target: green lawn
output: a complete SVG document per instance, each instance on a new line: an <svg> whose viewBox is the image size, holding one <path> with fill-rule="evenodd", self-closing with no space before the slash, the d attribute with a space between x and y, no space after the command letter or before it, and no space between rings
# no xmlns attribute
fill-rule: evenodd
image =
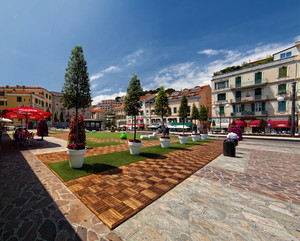
<svg viewBox="0 0 300 241"><path fill-rule="evenodd" d="M123 143L111 141L107 142L98 142L86 141L86 146L91 147L100 147L109 146L116 145L125 144Z"/></svg>
<svg viewBox="0 0 300 241"><path fill-rule="evenodd" d="M122 132L94 132L96 133L89 132L91 133L86 133L86 138L90 138L105 139L120 139L120 137ZM126 133L127 136L127 140L132 139L133 139L134 135L134 133ZM140 139L140 135L142 134L136 134L136 139ZM148 139L151 140L156 140L154 139Z"/></svg>
<svg viewBox="0 0 300 241"><path fill-rule="evenodd" d="M68 181L74 179L105 171L110 169L115 168L132 163L150 158L156 158L162 155L175 151L184 149L207 142L211 141L213 139L201 140L198 142L193 142L191 138L189 138L188 143L185 145L180 144L179 142L171 143L169 149L163 149L160 145L149 147L142 148L139 156L130 155L129 149L128 151L117 152L95 156L87 157L84 160L84 166L80 169L74 169L70 168L68 161L57 162L48 164L50 168L60 176L64 181Z"/></svg>

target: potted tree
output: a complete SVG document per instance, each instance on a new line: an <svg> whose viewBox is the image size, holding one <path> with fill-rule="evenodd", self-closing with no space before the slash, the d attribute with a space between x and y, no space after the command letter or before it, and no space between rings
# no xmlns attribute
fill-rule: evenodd
<svg viewBox="0 0 300 241"><path fill-rule="evenodd" d="M68 66L66 70L65 78L65 82L62 91L63 95L61 99L65 108L75 108L75 116L73 116L73 125L70 126L69 141L67 148L67 152L69 156L69 160L71 168L81 168L83 164L84 156L86 152L85 143L85 131L81 132L82 128L85 130L84 125L83 117L78 115L78 108L85 108L89 107L91 103L90 86L89 76L87 70L87 64L84 58L83 50L81 46L75 46L71 53L70 59L68 62Z"/></svg>
<svg viewBox="0 0 300 241"><path fill-rule="evenodd" d="M139 113L139 108L140 110L142 102L141 104L140 98L143 94L143 90L141 87L140 81L137 77L137 75L134 75L131 79L130 83L127 89L127 92L125 97L124 106L124 110L127 115L132 117L132 126L134 130L134 139L128 140L128 142L130 150L130 154L135 155L139 155L142 144L142 142L141 141L136 139L136 117Z"/></svg>
<svg viewBox="0 0 300 241"><path fill-rule="evenodd" d="M164 123L164 116L170 115L171 113L171 108L169 107L169 103L167 94L164 89L164 87L160 87L157 97L155 101L155 107L154 105L155 114L161 117L162 123L163 136L160 139L161 144L162 148L169 148L170 142L170 137L166 137L166 131Z"/></svg>
<svg viewBox="0 0 300 241"><path fill-rule="evenodd" d="M207 121L208 116L207 109L204 105L201 105L200 109L199 114L200 128L201 126L201 121ZM202 134L201 135L201 139L207 139L207 133L205 129L203 128ZM204 124L203 125L204 127Z"/></svg>
<svg viewBox="0 0 300 241"><path fill-rule="evenodd" d="M44 136L48 136L48 126L46 121L44 120L40 120L37 125L37 136L41 136L43 138L41 139L42 141Z"/></svg>
<svg viewBox="0 0 300 241"><path fill-rule="evenodd" d="M185 119L189 114L188 102L187 97L183 94L180 105L179 110L178 116L181 118L182 118L183 124L183 134L179 135L179 139L181 144L186 144L188 139L188 135L185 135L184 132L184 127Z"/></svg>
<svg viewBox="0 0 300 241"><path fill-rule="evenodd" d="M194 102L192 108L191 117L192 121L195 120L197 120L199 117L199 113L198 109L195 104ZM199 141L200 136L201 135L197 133L197 127L196 125L195 130L192 134L191 136L193 141L195 142Z"/></svg>

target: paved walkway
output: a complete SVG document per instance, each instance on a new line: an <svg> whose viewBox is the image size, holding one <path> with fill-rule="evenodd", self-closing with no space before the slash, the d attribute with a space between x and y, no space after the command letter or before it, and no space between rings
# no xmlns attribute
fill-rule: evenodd
<svg viewBox="0 0 300 241"><path fill-rule="evenodd" d="M42 162L37 159L31 151L21 147L19 151L4 137L0 159L0 240L153 240L300 240L300 174L300 153L299 144L292 142L246 140L241 142L237 150L237 158L232 158L220 156L160 198L111 231L81 202L72 194L69 190ZM60 148L59 144L55 144L52 149Z"/></svg>

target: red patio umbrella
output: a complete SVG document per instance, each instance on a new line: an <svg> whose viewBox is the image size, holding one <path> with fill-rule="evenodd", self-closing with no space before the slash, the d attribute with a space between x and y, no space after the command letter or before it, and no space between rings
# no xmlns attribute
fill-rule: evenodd
<svg viewBox="0 0 300 241"><path fill-rule="evenodd" d="M7 109L3 110L1 114L0 115L1 116L5 118L14 119L26 119L26 126L27 124L27 120L29 119L33 119L38 120L47 118L51 116L52 116L52 114L48 112L47 112L27 106L21 106L23 107L19 107Z"/></svg>

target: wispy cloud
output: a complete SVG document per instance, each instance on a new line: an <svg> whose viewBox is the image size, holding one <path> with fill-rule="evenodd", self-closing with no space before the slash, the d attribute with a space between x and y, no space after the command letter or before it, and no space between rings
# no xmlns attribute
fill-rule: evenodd
<svg viewBox="0 0 300 241"><path fill-rule="evenodd" d="M138 49L138 50L124 57L124 61L126 64L126 66L130 66L136 63L137 60L139 56L143 54L145 52L144 49Z"/></svg>
<svg viewBox="0 0 300 241"><path fill-rule="evenodd" d="M134 52L122 58L121 62L117 65L113 65L108 67L107 68L96 73L92 75L91 74L90 80L92 81L103 77L105 74L118 72L121 71L127 67L128 67L135 64L139 57L141 55L145 52L144 49L139 49Z"/></svg>
<svg viewBox="0 0 300 241"><path fill-rule="evenodd" d="M104 76L104 74L109 73L116 72L120 71L120 68L116 66L109 66L109 67L95 74L93 74L90 78L91 82L92 81L96 79L98 79Z"/></svg>
<svg viewBox="0 0 300 241"><path fill-rule="evenodd" d="M126 92L117 92L119 93L110 94L104 95L106 94L98 95L92 98L93 100L92 104L95 105L97 104L103 100L111 99L115 99L116 97L121 96L119 97L126 95Z"/></svg>
<svg viewBox="0 0 300 241"><path fill-rule="evenodd" d="M199 54L204 54L210 56L218 55L220 52L219 50L210 49L206 49L204 50L196 52Z"/></svg>

